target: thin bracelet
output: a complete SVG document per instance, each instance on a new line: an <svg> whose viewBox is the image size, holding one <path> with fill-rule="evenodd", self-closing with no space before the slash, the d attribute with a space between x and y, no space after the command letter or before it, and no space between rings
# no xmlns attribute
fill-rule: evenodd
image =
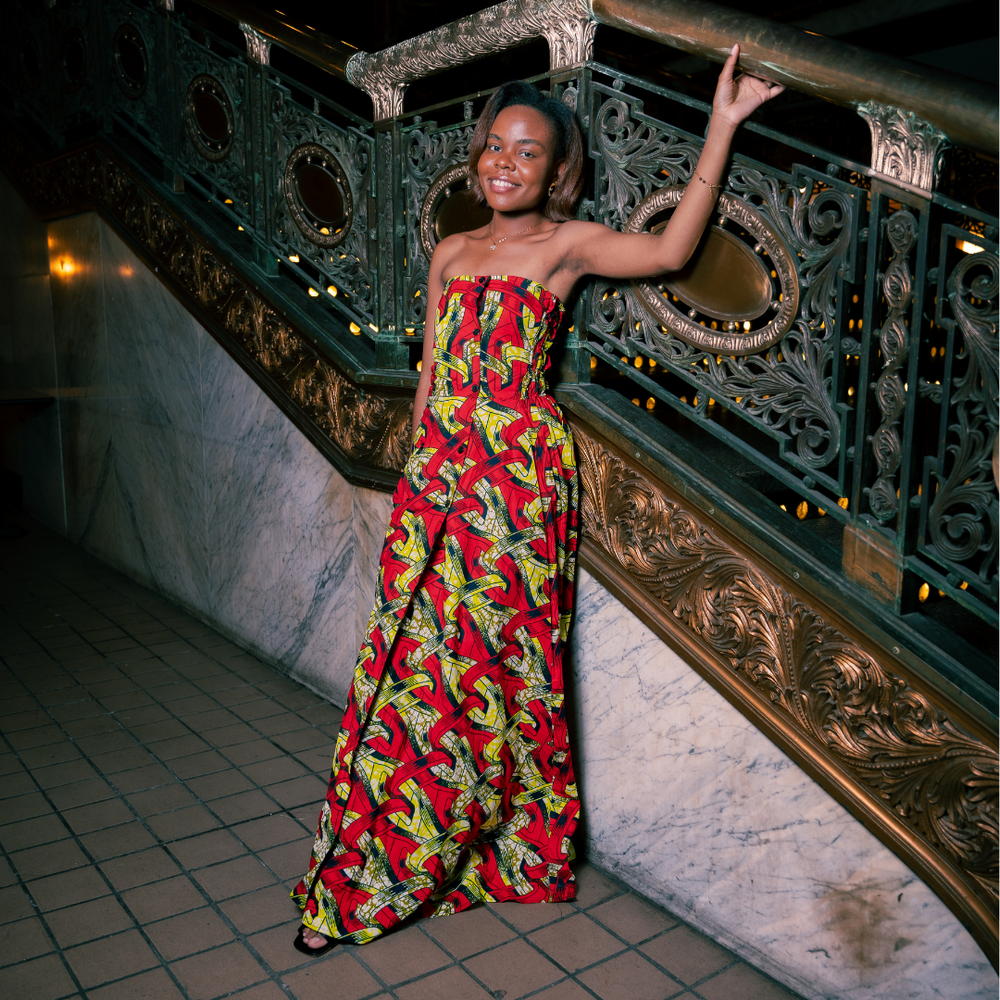
<svg viewBox="0 0 1000 1000"><path fill-rule="evenodd" d="M698 172L696 168L693 172L695 177L696 177L705 185L716 191L721 192L724 186L721 184L709 184Z"/></svg>

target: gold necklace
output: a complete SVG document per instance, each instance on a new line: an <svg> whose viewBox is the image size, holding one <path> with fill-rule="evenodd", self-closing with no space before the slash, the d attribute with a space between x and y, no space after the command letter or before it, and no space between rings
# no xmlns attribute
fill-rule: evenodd
<svg viewBox="0 0 1000 1000"><path fill-rule="evenodd" d="M544 217L535 224L522 230L504 237L498 240L494 239L493 233L492 218L491 220L489 234L491 251L495 250L498 245L515 236L520 235L538 227L545 221Z"/></svg>

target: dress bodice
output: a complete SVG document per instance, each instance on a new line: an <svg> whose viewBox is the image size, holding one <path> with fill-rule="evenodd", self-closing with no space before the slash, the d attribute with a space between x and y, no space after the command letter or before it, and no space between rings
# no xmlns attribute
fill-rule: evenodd
<svg viewBox="0 0 1000 1000"><path fill-rule="evenodd" d="M534 402L547 391L543 373L549 365L548 350L558 330L564 314L563 304L542 285L529 279L511 276L456 276L446 282L438 310L435 335L432 397L474 395L507 404L525 400Z"/></svg>

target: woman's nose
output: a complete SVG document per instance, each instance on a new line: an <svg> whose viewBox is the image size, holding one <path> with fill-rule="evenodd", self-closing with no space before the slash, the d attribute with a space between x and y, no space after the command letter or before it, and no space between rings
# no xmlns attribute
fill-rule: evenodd
<svg viewBox="0 0 1000 1000"><path fill-rule="evenodd" d="M511 161L505 152L501 150L497 152L494 161L495 166L498 168L509 168L511 165Z"/></svg>

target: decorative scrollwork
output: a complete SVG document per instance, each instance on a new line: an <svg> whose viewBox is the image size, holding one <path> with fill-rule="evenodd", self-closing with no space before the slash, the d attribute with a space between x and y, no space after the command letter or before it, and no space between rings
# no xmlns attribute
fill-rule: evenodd
<svg viewBox="0 0 1000 1000"><path fill-rule="evenodd" d="M549 42L551 68L575 65L591 57L596 27L585 0L506 0L491 7L375 53L359 52L351 56L346 67L347 78L355 86L369 94L373 102L375 119L380 120L401 114L406 86L409 82L544 36Z"/></svg>
<svg viewBox="0 0 1000 1000"><path fill-rule="evenodd" d="M956 415L947 428L951 437L946 449L952 460L946 474L943 461L938 463L934 476L938 485L928 512L928 527L934 554L953 567L970 564L981 587L989 592L996 578L998 542L998 497L992 474L992 461L997 442L998 358L1000 347L997 328L998 256L994 249L962 257L946 280L947 304L957 321L962 337L959 360L965 363L964 372L953 380L949 399Z"/></svg>
<svg viewBox="0 0 1000 1000"><path fill-rule="evenodd" d="M211 162L219 162L228 156L232 147L234 135L234 122L231 102L223 84L212 75L201 73L192 79L186 91L184 105L184 116L188 134L193 146L200 155Z"/></svg>
<svg viewBox="0 0 1000 1000"><path fill-rule="evenodd" d="M963 729L900 676L890 670L798 596L765 573L640 472L575 427L581 482L581 529L588 544L597 545L616 566L659 602L664 618L703 644L734 676L743 678L756 692L765 711L789 720L813 746L872 790L884 808L903 821L913 833L951 858L994 907L997 896L997 751Z"/></svg>
<svg viewBox="0 0 1000 1000"><path fill-rule="evenodd" d="M332 280L341 293L335 301L363 326L374 322L373 276L369 268L368 199L363 196L369 181L372 155L370 138L351 128L343 128L302 107L290 98L288 91L277 83L269 83L267 119L274 156L281 163L290 164L294 150L314 146L334 157L342 172L341 178L350 203L351 217L346 233L324 246L325 235L317 228L311 239L304 233L293 213L287 197L285 171L275 172L272 206L274 238L288 256L302 255Z"/></svg>
<svg viewBox="0 0 1000 1000"><path fill-rule="evenodd" d="M598 220L616 229L624 229L630 216L643 198L665 185L684 183L689 179L700 154L699 146L659 129L651 121L635 119L630 104L623 99L607 97L595 116L593 140L600 155L597 180L598 192Z"/></svg>
<svg viewBox="0 0 1000 1000"><path fill-rule="evenodd" d="M728 219L735 221L756 239L758 249L766 252L778 276L780 292L772 291L768 274L758 265L767 279L766 286L774 315L765 325L746 333L733 322L726 323L726 329L717 332L698 322L675 306L657 285L656 279L639 279L634 284L646 305L658 320L679 338L708 352L730 355L745 355L758 353L778 342L790 328L798 312L799 292L795 264L788 250L762 216L745 203L723 192L717 204L721 221ZM625 227L625 232L642 232L649 220L665 210L679 204L687 186L674 186L655 191L645 197L632 212ZM731 274L730 280L739 280L739 275Z"/></svg>
<svg viewBox="0 0 1000 1000"><path fill-rule="evenodd" d="M408 236L406 286L403 321L406 327L415 328L423 324L426 314L426 292L430 259L436 240L433 233L433 212L438 194L458 180L467 163L473 128L472 124L438 129L435 122L426 122L404 132L403 140L406 211L409 218L419 220L418 234L410 227ZM470 106L468 116L473 113Z"/></svg>
<svg viewBox="0 0 1000 1000"><path fill-rule="evenodd" d="M910 112L871 101L858 106L857 111L870 127L872 141L872 169L888 178L928 191L934 190L947 141L945 134L937 128Z"/></svg>
<svg viewBox="0 0 1000 1000"><path fill-rule="evenodd" d="M882 417L881 424L872 436L871 443L878 470L878 476L870 488L866 489L869 507L881 523L895 516L899 503L894 478L902 458L902 444L899 427L906 403L906 393L901 373L909 353L909 332L907 314L913 294L913 284L908 261L916 240L917 225L914 216L907 210L899 209L886 220L886 236L893 255L882 281L883 291L888 313L879 334L883 363L883 367L875 386L875 395Z"/></svg>

